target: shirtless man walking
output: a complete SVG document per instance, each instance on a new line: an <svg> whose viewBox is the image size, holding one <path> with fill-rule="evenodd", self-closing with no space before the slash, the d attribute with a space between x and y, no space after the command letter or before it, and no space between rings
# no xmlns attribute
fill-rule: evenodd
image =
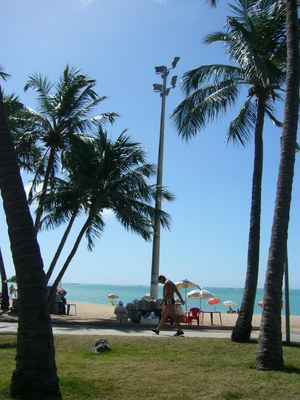
<svg viewBox="0 0 300 400"><path fill-rule="evenodd" d="M173 336L180 336L184 334L180 326L180 322L179 318L176 314L175 309L175 303L174 294L175 292L184 306L185 302L182 297L174 283L166 278L165 276L161 275L158 278L158 282L164 284L163 291L163 298L162 303L164 306L160 322L157 328L152 330L155 334L159 335L159 333L167 318L170 315L175 322L177 329L177 333Z"/></svg>

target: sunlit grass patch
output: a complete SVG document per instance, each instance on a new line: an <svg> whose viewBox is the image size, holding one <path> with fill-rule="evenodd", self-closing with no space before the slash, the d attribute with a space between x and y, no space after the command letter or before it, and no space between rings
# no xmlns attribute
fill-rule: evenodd
<svg viewBox="0 0 300 400"><path fill-rule="evenodd" d="M99 337L91 336L66 336L55 336L57 368L64 400L108 399L135 400L161 399L172 400L176 398L195 399L204 398L210 400L238 400L300 398L299 380L300 366L300 346L284 346L285 371L275 372L264 372L255 370L255 356L257 349L257 343L243 344L234 343L227 339L214 339L146 337L102 336L101 338L108 340L112 348L110 352L99 354L92 354L89 350ZM9 347L0 347L0 368L6 372L0 378L0 398L4 398L8 391L11 375L15 365L14 357L16 349ZM0 336L0 344L9 342L4 336Z"/></svg>

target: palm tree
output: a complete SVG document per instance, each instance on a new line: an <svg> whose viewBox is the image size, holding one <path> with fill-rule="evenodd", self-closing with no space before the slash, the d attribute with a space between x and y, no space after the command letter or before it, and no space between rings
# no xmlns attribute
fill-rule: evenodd
<svg viewBox="0 0 300 400"><path fill-rule="evenodd" d="M11 386L11 398L61 399L55 361L54 341L47 299L47 294L42 260L34 228L21 178L14 146L9 130L3 102L3 93L0 87L0 188L8 227L8 231L18 284L19 304L18 334L17 341L16 368L12 375Z"/></svg>
<svg viewBox="0 0 300 400"><path fill-rule="evenodd" d="M193 136L209 122L217 118L223 112L236 103L243 87L248 88L248 96L237 116L230 124L227 136L228 141L236 141L245 146L253 129L255 142L254 165L252 184L252 195L248 249L247 271L243 299L236 325L232 334L232 341L245 342L249 341L252 327L252 318L258 278L261 205L261 187L263 163L263 129L265 116L269 117L277 126L282 126L274 115L274 102L281 99L278 92L284 82L285 62L285 39L284 8L281 3L261 2L247 0L239 2L239 6L231 6L236 15L227 19L227 26L225 31L217 32L207 36L205 42L209 44L219 41L224 42L226 51L229 56L238 65L206 65L185 73L183 77L183 89L187 97L175 110L172 116L178 128L179 134L183 138L188 139Z"/></svg>
<svg viewBox="0 0 300 400"><path fill-rule="evenodd" d="M9 129L11 133L18 159L20 168L29 173L34 173L40 159L42 155L42 151L38 144L38 135L36 131L36 127L34 123L31 119L32 114L31 110L22 103L17 95L13 94L8 95L4 95L4 106L7 116Z"/></svg>
<svg viewBox="0 0 300 400"><path fill-rule="evenodd" d="M281 316L282 286L284 267L287 250L287 240L290 208L294 171L295 155L298 119L299 103L299 25L297 7L298 5L296 0L286 0L287 51L287 64L286 93L284 117L284 123L281 146L281 155L277 186L276 201L274 213L270 248L264 290L264 303L261 322L259 344L256 360L256 368L263 370L280 370L284 368L284 363L282 349Z"/></svg>
<svg viewBox="0 0 300 400"><path fill-rule="evenodd" d="M95 123L99 124L104 124L108 121L113 123L118 114L110 112L99 114L92 116L89 114L106 98L105 96L99 97L94 90L96 81L81 73L73 67L71 68L67 65L61 77L56 85L51 84L48 78L38 74L32 75L25 86L24 90L34 89L38 94L39 111L31 113L31 121L35 126L35 132L44 146L44 151L37 168L30 193L29 200L31 200L39 185L41 186L41 194L36 212L35 227L37 233L40 228L40 223L43 212L43 207L47 193L51 184L51 179L55 177L61 166L61 159L58 157L67 151L71 151L70 146L70 138L75 135L85 135Z"/></svg>
<svg viewBox="0 0 300 400"><path fill-rule="evenodd" d="M6 273L3 259L1 249L0 250L0 270L2 285L1 294L2 292L1 299L1 309L4 310L8 310L9 308L9 302L8 289L6 279ZM6 73L5 73L1 65L0 66L0 78L4 80L8 78L10 76Z"/></svg>
<svg viewBox="0 0 300 400"><path fill-rule="evenodd" d="M8 291L7 278L4 263L2 255L1 247L0 249L0 274L2 283L1 294L1 300L0 309L4 311L10 310L9 309L9 298Z"/></svg>
<svg viewBox="0 0 300 400"><path fill-rule="evenodd" d="M132 141L124 132L113 142L107 138L107 133L100 128L97 136L88 144L90 156L81 158L74 157L74 153L68 154L66 164L70 168L69 175L70 181L75 189L79 200L84 192L85 199L82 203L86 214L86 219L78 235L73 247L53 285L53 291L61 279L75 254L84 235L87 237L89 251L93 248L95 239L102 234L105 224L103 214L105 210L111 210L124 227L139 235L146 240L150 240L153 229L153 221L155 209L151 204L155 198L155 186L149 184L148 180L154 173L154 166L145 162L145 153L139 144ZM169 227L169 217L163 210L159 218L163 226ZM173 196L168 192L162 189L161 194L166 200L172 200ZM75 212L77 212L79 201L75 201Z"/></svg>

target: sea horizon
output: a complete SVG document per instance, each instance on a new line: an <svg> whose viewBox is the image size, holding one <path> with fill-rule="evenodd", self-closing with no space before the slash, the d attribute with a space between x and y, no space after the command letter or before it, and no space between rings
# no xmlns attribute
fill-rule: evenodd
<svg viewBox="0 0 300 400"><path fill-rule="evenodd" d="M135 300L140 300L150 292L150 285L136 284L132 285L122 284L74 283L63 282L62 286L67 292L66 298L69 303L73 301L107 305L108 304L114 304L108 296L112 294L117 296L115 302L121 301L125 304L130 303ZM233 308L236 310L240 308L243 294L244 288L228 287L211 287L205 286L204 289L210 292L222 301L215 306L208 305L206 300L192 300L187 297L187 293L195 288L181 289L180 292L184 299L186 296L188 308L201 306L202 310L216 310L224 313L229 309L223 305L223 301L233 301L237 305ZM300 289L290 289L289 292L290 315L300 315ZM263 288L258 288L257 290L254 308L254 314L261 314L261 308L257 303L263 299ZM285 292L283 289L283 305L282 314L285 315ZM162 298L162 284L158 288L158 297Z"/></svg>

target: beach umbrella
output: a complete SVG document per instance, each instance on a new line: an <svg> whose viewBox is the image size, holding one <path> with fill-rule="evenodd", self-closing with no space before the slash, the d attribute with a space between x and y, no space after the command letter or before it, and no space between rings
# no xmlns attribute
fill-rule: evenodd
<svg viewBox="0 0 300 400"><path fill-rule="evenodd" d="M187 297L193 300L199 300L200 302L200 310L201 308L201 300L215 297L215 295L207 290L206 290L202 288L194 290L193 290L188 293L187 292Z"/></svg>
<svg viewBox="0 0 300 400"><path fill-rule="evenodd" d="M175 285L179 290L181 289L185 289L185 306L187 312L187 289L192 288L198 288L199 290L201 289L199 285L192 282L186 279L184 279L184 280L176 282L175 281Z"/></svg>
<svg viewBox="0 0 300 400"><path fill-rule="evenodd" d="M233 302L234 301L226 300L228 301L224 301L223 304L225 307L232 307L237 306L237 303Z"/></svg>
<svg viewBox="0 0 300 400"><path fill-rule="evenodd" d="M119 296L115 294L109 294L107 297L110 299L115 299L119 298Z"/></svg>
<svg viewBox="0 0 300 400"><path fill-rule="evenodd" d="M119 296L115 294L108 294L107 298L109 299L108 304L111 306L115 306L114 298L115 299L119 298Z"/></svg>
<svg viewBox="0 0 300 400"><path fill-rule="evenodd" d="M213 305L215 309L215 306L215 305L220 303L221 301L222 300L216 297L213 297L209 299L207 303L207 304L212 305Z"/></svg>
<svg viewBox="0 0 300 400"><path fill-rule="evenodd" d="M59 286L58 286L56 290L57 294L61 295L62 296L66 296L67 292L66 290Z"/></svg>
<svg viewBox="0 0 300 400"><path fill-rule="evenodd" d="M227 313L232 312L233 312L232 307L237 306L237 303L234 302L230 300L227 300L223 302L223 305L226 307L228 307L228 309Z"/></svg>

